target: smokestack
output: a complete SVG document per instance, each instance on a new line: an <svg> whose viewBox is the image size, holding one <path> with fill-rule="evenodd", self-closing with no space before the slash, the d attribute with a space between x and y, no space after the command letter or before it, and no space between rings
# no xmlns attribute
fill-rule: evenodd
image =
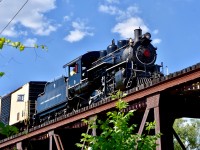
<svg viewBox="0 0 200 150"><path fill-rule="evenodd" d="M142 36L142 31L139 27L139 29L135 29L134 32L134 42L135 44L138 40L139 42L139 40Z"/></svg>

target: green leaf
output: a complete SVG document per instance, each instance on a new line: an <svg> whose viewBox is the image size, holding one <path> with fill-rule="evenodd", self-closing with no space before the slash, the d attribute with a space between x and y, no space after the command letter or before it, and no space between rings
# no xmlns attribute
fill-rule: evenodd
<svg viewBox="0 0 200 150"><path fill-rule="evenodd" d="M4 44L6 39L3 37L1 37L0 40L0 42L1 40Z"/></svg>
<svg viewBox="0 0 200 150"><path fill-rule="evenodd" d="M4 44L3 41L0 40L0 49L2 49Z"/></svg>
<svg viewBox="0 0 200 150"><path fill-rule="evenodd" d="M37 48L40 47L36 44L34 44L34 48Z"/></svg>
<svg viewBox="0 0 200 150"><path fill-rule="evenodd" d="M123 95L122 95L120 91L119 91L113 96L115 99L119 99L116 105L117 110L115 111L107 112L107 118L103 121L98 119L97 118L95 123L93 120L86 121L86 119L82 120L86 123L88 123L89 132L81 134L82 138L80 141L82 143L75 144L79 147L83 149L88 150L89 148L93 150L136 150L134 149L141 150L151 150L156 149L156 141L159 137L160 139L160 134L156 134L155 136L145 135L141 135L137 134L135 130L137 126L136 124L131 124L130 126L130 120L133 115L134 110L130 110L129 112L124 112L120 110L127 108L128 104L129 103L125 102L121 99ZM97 129L102 132L100 133L96 136L94 136L90 135L92 127ZM147 130L150 130L154 128L155 122L151 123L147 123Z"/></svg>
<svg viewBox="0 0 200 150"><path fill-rule="evenodd" d="M22 51L24 50L25 46L21 44L19 47L19 50Z"/></svg>
<svg viewBox="0 0 200 150"><path fill-rule="evenodd" d="M43 45L41 45L41 48L45 50L49 49L46 47L48 46Z"/></svg>
<svg viewBox="0 0 200 150"><path fill-rule="evenodd" d="M43 45L41 45L41 48L44 49L46 47Z"/></svg>
<svg viewBox="0 0 200 150"><path fill-rule="evenodd" d="M116 109L117 107L120 111L121 110L127 107L128 105L128 103L121 100L119 100L116 105Z"/></svg>
<svg viewBox="0 0 200 150"><path fill-rule="evenodd" d="M7 39L6 38L5 43L7 43L7 44L11 42L11 40Z"/></svg>
<svg viewBox="0 0 200 150"><path fill-rule="evenodd" d="M6 74L4 72L0 72L0 77L4 76Z"/></svg>
<svg viewBox="0 0 200 150"><path fill-rule="evenodd" d="M82 119L82 121L86 124L88 124L89 121L85 119Z"/></svg>
<svg viewBox="0 0 200 150"><path fill-rule="evenodd" d="M5 38L3 37L1 38L0 39L0 49L2 49L5 42Z"/></svg>
<svg viewBox="0 0 200 150"><path fill-rule="evenodd" d="M18 128L17 128L14 126L12 126L6 125L1 122L0 123L0 134L5 135L7 137L11 136L12 135L17 134L19 132Z"/></svg>
<svg viewBox="0 0 200 150"><path fill-rule="evenodd" d="M5 44L10 45L8 46L12 46L19 49L21 51L22 51L26 48L28 48L22 44L20 43L22 42L13 42L9 39L3 38L5 37L0 37L0 49L2 49ZM28 47L31 48L40 48L46 50L48 49L47 46L43 45L40 46L36 44L35 43L33 47Z"/></svg>
<svg viewBox="0 0 200 150"><path fill-rule="evenodd" d="M11 45L12 46L16 48L17 48L22 44L19 42L12 42Z"/></svg>

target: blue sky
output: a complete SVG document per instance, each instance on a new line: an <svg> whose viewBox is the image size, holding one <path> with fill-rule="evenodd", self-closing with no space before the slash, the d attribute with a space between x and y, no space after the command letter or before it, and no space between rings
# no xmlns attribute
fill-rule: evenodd
<svg viewBox="0 0 200 150"><path fill-rule="evenodd" d="M199 19L200 13L200 0L120 0L58 0L29 0L25 6L6 29L0 35L15 41L20 41L27 46L31 46L35 43L40 44L44 44L48 47L48 51L44 51L40 49L25 49L25 51L21 52L9 46L5 46L0 52L0 70L6 73L4 77L0 79L0 96L12 91L30 81L49 81L62 75L66 75L66 70L61 67L65 64L88 51L95 50L103 50L110 44L112 39L118 40L125 39L132 37L134 29L139 27L143 29L143 33L148 32L152 33L153 44L158 48L157 53L157 64L164 63L168 68L170 74L195 64L199 62L200 58L200 49L198 45L200 42L200 23ZM27 0L0 0L0 32L26 1Z"/></svg>

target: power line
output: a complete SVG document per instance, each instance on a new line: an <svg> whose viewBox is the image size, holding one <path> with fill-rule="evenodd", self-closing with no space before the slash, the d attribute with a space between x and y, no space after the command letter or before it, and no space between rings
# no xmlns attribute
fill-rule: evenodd
<svg viewBox="0 0 200 150"><path fill-rule="evenodd" d="M29 0L27 0L17 12L7 24L2 30L0 33L0 36L3 32L9 25L14 19L23 8L27 3ZM1 3L2 0L0 0Z"/></svg>

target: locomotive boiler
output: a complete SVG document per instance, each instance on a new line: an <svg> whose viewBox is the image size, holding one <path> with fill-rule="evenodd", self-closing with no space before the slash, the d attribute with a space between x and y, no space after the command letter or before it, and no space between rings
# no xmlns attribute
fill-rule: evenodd
<svg viewBox="0 0 200 150"><path fill-rule="evenodd" d="M143 84L151 82L152 79L162 76L160 69L161 66L155 64L156 58L157 58L156 49L151 43L151 34L149 33L142 34L142 29L134 29L134 39L122 40L117 41L117 45L113 39L111 45L108 46L106 50L94 51L90 51L82 55L68 63L63 66L63 67L68 69L68 76L62 77L52 82L50 82L46 85L44 93L39 96L37 100L36 117L43 121L64 113L72 111L91 104L101 100L102 99L119 90L126 90L137 86Z"/></svg>

